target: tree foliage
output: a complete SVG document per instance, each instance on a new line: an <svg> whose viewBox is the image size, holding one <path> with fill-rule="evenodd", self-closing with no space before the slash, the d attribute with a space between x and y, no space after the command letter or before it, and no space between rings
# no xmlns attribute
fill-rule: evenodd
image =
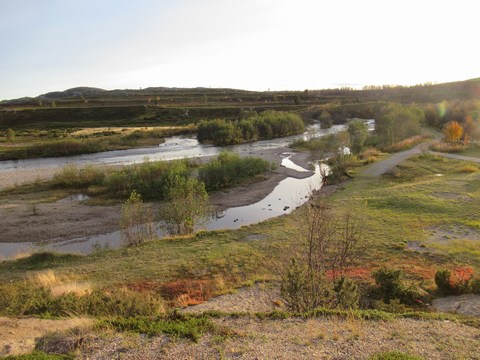
<svg viewBox="0 0 480 360"><path fill-rule="evenodd" d="M459 142L464 132L464 129L462 125L457 121L449 121L444 127L445 140L451 143L455 143Z"/></svg>
<svg viewBox="0 0 480 360"><path fill-rule="evenodd" d="M420 127L423 123L425 119L424 112L418 108L395 103L393 103L386 106L377 114L375 128L375 132L378 136L381 145L388 146L411 136L418 134L420 131Z"/></svg>
<svg viewBox="0 0 480 360"><path fill-rule="evenodd" d="M355 120L348 123L348 132L350 136L351 146L352 151L356 154L360 153L362 151L366 138L367 140L368 132L367 126L364 121L359 120Z"/></svg>
<svg viewBox="0 0 480 360"><path fill-rule="evenodd" d="M196 228L207 220L210 214L209 199L204 183L194 178L186 178L178 176L168 179L171 181L168 192L166 194L166 202L160 211L159 215L164 224L162 227L166 229L170 234L176 234L181 235L194 233Z"/></svg>

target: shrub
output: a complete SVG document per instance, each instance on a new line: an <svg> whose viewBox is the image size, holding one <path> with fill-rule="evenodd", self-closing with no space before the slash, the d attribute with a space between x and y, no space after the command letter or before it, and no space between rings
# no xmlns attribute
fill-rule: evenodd
<svg viewBox="0 0 480 360"><path fill-rule="evenodd" d="M167 201L160 211L159 215L163 222L162 226L171 234L177 234L181 235L194 233L196 227L205 222L210 214L209 199L204 183L192 178L186 178L179 177L169 180L173 181L169 185L165 197Z"/></svg>
<svg viewBox="0 0 480 360"><path fill-rule="evenodd" d="M402 283L403 271L386 268L381 268L373 273L373 277L377 287L373 290L372 294L374 298L381 299L384 303L388 304L393 300L399 300L401 304L410 305L410 306L423 304L419 291L413 287L407 287Z"/></svg>
<svg viewBox="0 0 480 360"><path fill-rule="evenodd" d="M468 266L463 266L461 267L455 268L453 272L444 269L436 272L435 277L435 282L440 292L447 295L456 294L456 295L471 292L471 281L473 277L473 269Z"/></svg>
<svg viewBox="0 0 480 360"><path fill-rule="evenodd" d="M147 160L143 163L123 168L113 172L106 177L104 183L109 193L117 197L128 197L134 191L141 195L142 199L147 200L164 200L171 186L180 178L185 179L190 175L191 171L188 160L160 161L151 162Z"/></svg>
<svg viewBox="0 0 480 360"><path fill-rule="evenodd" d="M127 246L137 245L155 238L156 236L152 225L153 217L150 209L143 203L140 195L133 191L128 200L122 206L120 224L121 238L123 243Z"/></svg>
<svg viewBox="0 0 480 360"><path fill-rule="evenodd" d="M251 178L266 172L269 168L269 163L263 159L252 157L241 158L238 154L227 152L222 152L217 158L202 166L199 170L198 179L204 182L205 186L208 191L217 190L238 184L246 179Z"/></svg>
<svg viewBox="0 0 480 360"><path fill-rule="evenodd" d="M268 139L298 134L304 132L304 124L300 117L294 113L274 111L266 111L260 114L253 114L247 118L234 122L222 119L206 120L199 123L197 137L200 142L211 141L217 145L226 145L262 139Z"/></svg>
<svg viewBox="0 0 480 360"><path fill-rule="evenodd" d="M352 265L355 252L362 236L363 230L363 218L355 219L349 213L342 216L336 215L322 203L316 202L307 207L301 226L301 232L303 243L299 250L299 254L293 257L282 273L281 294L289 310L300 312L309 311L319 307L328 308L356 308L358 304L358 290L356 284L351 280L344 277L347 268Z"/></svg>

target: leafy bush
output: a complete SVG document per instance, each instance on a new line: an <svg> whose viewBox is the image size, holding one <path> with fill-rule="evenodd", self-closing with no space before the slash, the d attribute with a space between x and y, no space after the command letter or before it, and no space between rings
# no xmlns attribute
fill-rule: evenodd
<svg viewBox="0 0 480 360"><path fill-rule="evenodd" d="M253 177L266 172L269 168L269 163L263 159L252 157L241 158L238 154L227 152L222 152L217 158L202 166L199 170L199 180L204 182L205 186L208 191L217 190L238 184L245 179Z"/></svg>
<svg viewBox="0 0 480 360"><path fill-rule="evenodd" d="M381 299L384 303L388 304L393 300L399 300L401 304L410 305L417 305L423 303L418 290L413 287L407 287L402 283L403 271L385 268L381 268L373 273L373 277L377 286L372 292L372 296L377 299Z"/></svg>
<svg viewBox="0 0 480 360"><path fill-rule="evenodd" d="M166 203L161 209L159 215L164 224L163 226L171 234L179 234L181 235L194 233L197 226L205 222L210 214L209 203L209 199L204 183L194 178L187 178L177 177L171 179L165 195Z"/></svg>
<svg viewBox="0 0 480 360"><path fill-rule="evenodd" d="M472 290L471 285L471 281L473 277L473 270L470 266L457 267L453 272L445 269L437 271L435 275L435 282L440 292L444 294L449 295L455 294L455 295L467 293Z"/></svg>
<svg viewBox="0 0 480 360"><path fill-rule="evenodd" d="M166 195L172 185L176 183L180 178L184 179L191 175L191 171L188 160L176 160L168 162L162 161L158 161L152 162L148 161L118 170L111 173L106 177L104 183L109 193L117 197L128 197L134 191L141 195L142 199L147 200L162 200L166 198Z"/></svg>
<svg viewBox="0 0 480 360"><path fill-rule="evenodd" d="M239 120L234 122L222 119L206 120L199 123L197 137L200 142L211 141L217 145L227 145L263 139L268 139L298 134L304 132L304 124L301 118L296 114L287 112L271 111L266 111L260 114L253 114L246 119Z"/></svg>

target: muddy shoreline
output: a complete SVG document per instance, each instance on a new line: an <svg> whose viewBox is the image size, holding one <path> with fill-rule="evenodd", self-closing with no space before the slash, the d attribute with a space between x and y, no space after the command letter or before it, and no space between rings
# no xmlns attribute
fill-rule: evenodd
<svg viewBox="0 0 480 360"><path fill-rule="evenodd" d="M41 203L37 203L27 196L15 196L11 198L8 196L0 201L0 227L2 231L0 242L5 243L21 243L26 242L42 243L52 243L113 232L119 229L119 225L121 205L102 206L90 205L84 201L56 201ZM245 152L238 155L243 156L253 156L262 158L277 165L276 169L248 184L211 194L211 202L217 211L221 211L227 208L252 204L262 199L270 193L280 181L288 177L305 178L311 176L312 172L300 172L280 166L282 160L288 153L292 153L291 160L299 166L309 169L309 153L295 153L289 148L277 148L253 152ZM35 182L37 178L47 179L60 169L41 169L41 172L24 170L20 172L25 182ZM0 173L0 183L4 184L16 178L7 173ZM208 161L208 158L202 158L201 161Z"/></svg>

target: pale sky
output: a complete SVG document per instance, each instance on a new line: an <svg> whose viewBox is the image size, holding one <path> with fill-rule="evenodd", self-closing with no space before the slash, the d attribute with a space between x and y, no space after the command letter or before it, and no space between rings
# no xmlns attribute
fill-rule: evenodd
<svg viewBox="0 0 480 360"><path fill-rule="evenodd" d="M445 82L480 77L478 3L474 0L401 0L108 0L0 0L0 100L29 96L80 86L89 86L107 89L159 86L180 87L223 87L253 90L297 90L336 87L390 84L411 85L427 82Z"/></svg>

